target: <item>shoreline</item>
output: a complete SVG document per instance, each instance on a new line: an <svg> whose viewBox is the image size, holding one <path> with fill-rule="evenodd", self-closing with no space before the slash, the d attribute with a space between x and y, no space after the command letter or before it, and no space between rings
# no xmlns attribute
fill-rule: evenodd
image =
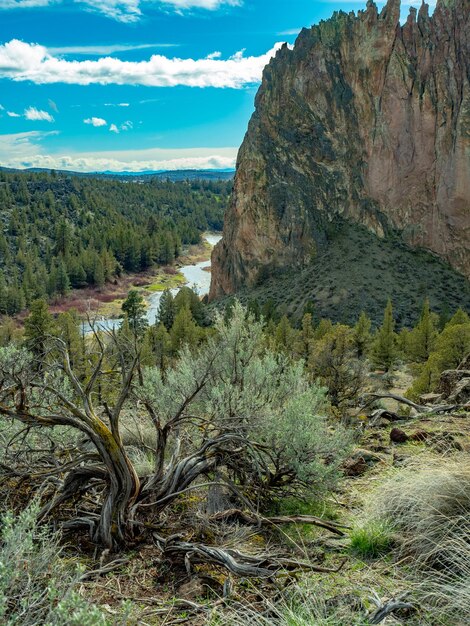
<svg viewBox="0 0 470 626"><path fill-rule="evenodd" d="M124 274L102 287L91 287L73 290L65 297L52 301L49 306L49 310L54 316L73 309L77 311L81 319L85 319L87 313L93 312L94 315L105 317L109 319L119 319L122 313L121 307L130 289L137 289L145 298L147 306L149 297L156 293L184 286L189 283L181 272L181 267L195 265L201 262L209 261L213 247L206 239L199 244L193 244L184 249L173 265L165 266L156 266L148 270L132 274ZM218 235L222 233L209 232L202 235ZM210 272L210 266L205 270Z"/></svg>

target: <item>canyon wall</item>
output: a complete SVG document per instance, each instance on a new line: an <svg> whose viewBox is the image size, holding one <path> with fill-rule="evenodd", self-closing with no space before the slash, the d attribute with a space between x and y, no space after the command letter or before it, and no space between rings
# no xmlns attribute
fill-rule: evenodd
<svg viewBox="0 0 470 626"><path fill-rule="evenodd" d="M223 238L213 251L211 299L257 284L284 268L305 267L319 251L327 247L336 215L364 226L381 238L393 228L409 245L428 249L449 262L452 266L470 279L470 0L439 0L432 17L425 3L418 12L412 8L405 24L400 25L400 0L389 0L380 13L370 0L365 11L334 14L331 19L301 31L292 50L285 45L265 69L250 123L238 157L232 200L225 219Z"/></svg>

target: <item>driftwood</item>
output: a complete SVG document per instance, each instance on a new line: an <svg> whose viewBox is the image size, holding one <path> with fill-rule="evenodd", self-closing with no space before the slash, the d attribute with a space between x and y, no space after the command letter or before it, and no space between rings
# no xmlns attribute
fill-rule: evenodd
<svg viewBox="0 0 470 626"><path fill-rule="evenodd" d="M189 576L191 571L191 563L209 563L223 567L237 576L246 577L266 578L275 576L281 571L292 571L306 570L324 573L331 572L338 572L344 565L346 558L342 561L338 568L327 568L296 560L268 555L252 555L244 554L236 550L225 548L224 549L197 543L192 543L180 540L174 536L163 538L154 533L154 538L164 557L184 564Z"/></svg>
<svg viewBox="0 0 470 626"><path fill-rule="evenodd" d="M368 620L370 624L379 624L389 615L400 609L412 610L415 608L413 604L403 601L409 596L410 592L406 591L393 598L392 598L384 603L383 604L375 593L374 595L373 602L378 606L377 610L373 614L369 616Z"/></svg>
<svg viewBox="0 0 470 626"><path fill-rule="evenodd" d="M336 524L336 523L324 520L315 516L308 515L276 516L267 518L254 515L238 509L235 508L217 513L210 517L210 521L218 522L223 521L229 522L232 521L238 521L242 523L260 526L272 526L295 523L316 525L340 536L344 536L344 532L339 528L347 528L347 526Z"/></svg>
<svg viewBox="0 0 470 626"><path fill-rule="evenodd" d="M392 422L399 421L408 421L411 417L404 415L400 415L392 411L385 409L379 409L375 410L370 415L370 426L373 426L382 418Z"/></svg>
<svg viewBox="0 0 470 626"><path fill-rule="evenodd" d="M420 414L429 414L450 412L455 410L464 409L470 410L470 404L430 405L421 405L414 402L405 397L390 393L370 393L366 395L374 399L393 399L399 403L404 404L413 408Z"/></svg>

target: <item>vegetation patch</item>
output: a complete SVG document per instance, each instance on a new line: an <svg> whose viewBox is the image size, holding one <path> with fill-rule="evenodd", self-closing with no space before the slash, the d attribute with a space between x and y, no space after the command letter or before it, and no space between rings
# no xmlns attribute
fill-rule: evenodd
<svg viewBox="0 0 470 626"><path fill-rule="evenodd" d="M350 534L351 546L352 551L358 556L365 559L372 559L382 557L390 551L394 542L393 527L392 523L387 520L375 519L371 519L353 529Z"/></svg>

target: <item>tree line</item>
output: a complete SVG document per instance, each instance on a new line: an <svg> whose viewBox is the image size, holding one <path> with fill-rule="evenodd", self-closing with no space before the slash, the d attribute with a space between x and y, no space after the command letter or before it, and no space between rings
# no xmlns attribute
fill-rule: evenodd
<svg viewBox="0 0 470 626"><path fill-rule="evenodd" d="M77 177L54 173L20 173L0 172L0 314L14 315L39 298L49 299L65 295L73 288L100 287L125 272L139 272L156 265L169 265L180 255L182 245L198 243L204 230L221 230L227 200L231 187L231 181L196 181L173 182L152 179L144 183L112 179Z"/></svg>

